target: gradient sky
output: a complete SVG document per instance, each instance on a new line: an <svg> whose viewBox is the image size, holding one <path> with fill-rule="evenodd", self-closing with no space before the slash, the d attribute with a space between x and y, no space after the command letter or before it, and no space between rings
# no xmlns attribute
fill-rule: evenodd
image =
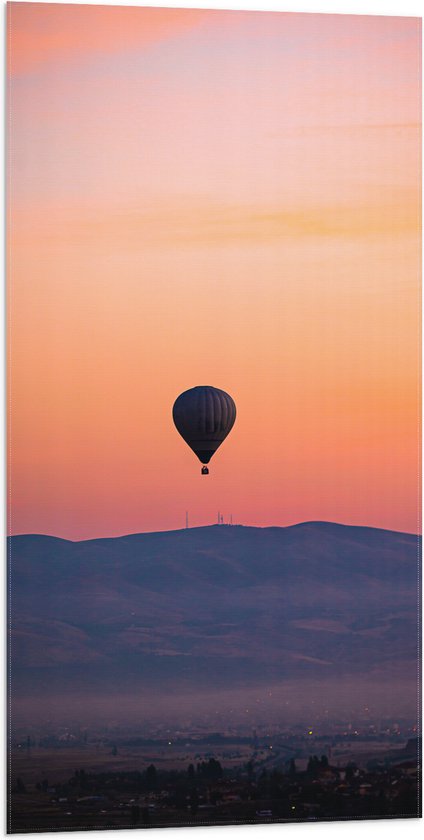
<svg viewBox="0 0 424 840"><path fill-rule="evenodd" d="M11 410L11 532L50 533L72 539L183 527L187 509L193 526L215 521L218 509L242 524L283 525L305 520L329 520L416 532L419 528L419 312L420 22L417 18L213 11L11 3L8 7L10 92L9 193L9 317ZM200 464L176 432L170 413L177 394L199 383L226 389L237 402L238 417L232 433L212 460L210 477L200 477Z"/></svg>

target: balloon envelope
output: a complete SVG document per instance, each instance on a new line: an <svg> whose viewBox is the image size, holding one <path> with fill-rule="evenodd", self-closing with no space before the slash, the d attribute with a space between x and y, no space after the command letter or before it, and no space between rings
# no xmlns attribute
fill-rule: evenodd
<svg viewBox="0 0 424 840"><path fill-rule="evenodd" d="M178 431L200 460L202 464L207 464L213 455L232 429L236 418L236 406L231 396L224 391L210 386L198 386L181 393L173 405L173 420Z"/></svg>

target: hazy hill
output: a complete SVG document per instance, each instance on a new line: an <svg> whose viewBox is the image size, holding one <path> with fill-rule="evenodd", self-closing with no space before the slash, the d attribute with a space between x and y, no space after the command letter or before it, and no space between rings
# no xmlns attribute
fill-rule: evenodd
<svg viewBox="0 0 424 840"><path fill-rule="evenodd" d="M77 542L37 535L11 537L12 622L13 632L12 672L16 691L32 685L42 691L80 685L124 690L136 685L243 685L309 676L323 680L373 673L380 679L414 676L417 651L417 582L418 538L412 535L367 528L312 522L285 528L263 528L216 526Z"/></svg>

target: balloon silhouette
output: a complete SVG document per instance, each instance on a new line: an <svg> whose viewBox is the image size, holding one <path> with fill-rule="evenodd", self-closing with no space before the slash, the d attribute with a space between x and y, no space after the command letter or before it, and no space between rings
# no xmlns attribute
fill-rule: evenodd
<svg viewBox="0 0 424 840"><path fill-rule="evenodd" d="M213 455L232 429L236 418L236 406L231 396L224 391L211 386L198 386L184 392L178 396L173 407L173 420L178 431L188 445L192 449L203 465L208 464ZM208 467L203 466L201 471L204 475L209 473Z"/></svg>

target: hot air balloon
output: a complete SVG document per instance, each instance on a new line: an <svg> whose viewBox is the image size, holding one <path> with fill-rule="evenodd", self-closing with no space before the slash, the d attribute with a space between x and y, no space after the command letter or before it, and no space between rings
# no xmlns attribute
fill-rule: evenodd
<svg viewBox="0 0 424 840"><path fill-rule="evenodd" d="M173 419L177 430L199 459L203 466L201 471L203 475L210 473L206 465L232 429L236 418L236 406L231 396L224 391L211 386L197 386L186 391L179 395L173 406Z"/></svg>

